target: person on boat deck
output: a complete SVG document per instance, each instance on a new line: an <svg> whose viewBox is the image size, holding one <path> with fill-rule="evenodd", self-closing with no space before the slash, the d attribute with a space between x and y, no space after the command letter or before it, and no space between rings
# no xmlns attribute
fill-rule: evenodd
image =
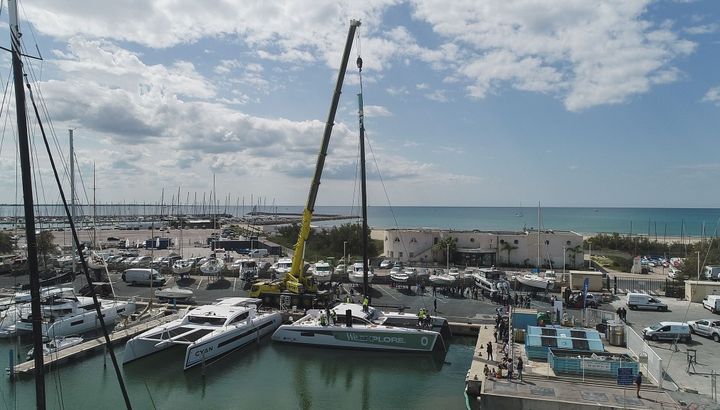
<svg viewBox="0 0 720 410"><path fill-rule="evenodd" d="M362 304L363 306L363 310L364 312L368 312L369 300L367 296L364 296Z"/></svg>
<svg viewBox="0 0 720 410"><path fill-rule="evenodd" d="M327 324L326 317L324 313L321 313L320 318L320 325L322 326L326 326Z"/></svg>
<svg viewBox="0 0 720 410"><path fill-rule="evenodd" d="M485 377L488 377L490 373L490 370L487 364L484 365L484 370L483 370Z"/></svg>
<svg viewBox="0 0 720 410"><path fill-rule="evenodd" d="M336 321L336 312L334 310L330 310L330 323L331 325L335 325Z"/></svg>
<svg viewBox="0 0 720 410"><path fill-rule="evenodd" d="M422 327L423 324L425 319L425 312L424 308L421 308L418 313L418 327Z"/></svg>

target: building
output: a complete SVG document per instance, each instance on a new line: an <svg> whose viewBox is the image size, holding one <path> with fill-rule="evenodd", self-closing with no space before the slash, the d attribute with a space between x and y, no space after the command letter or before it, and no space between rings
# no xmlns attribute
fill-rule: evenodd
<svg viewBox="0 0 720 410"><path fill-rule="evenodd" d="M373 235L383 240L385 257L404 262L430 264L434 262L444 264L446 260L446 252L441 249L443 243L447 243L450 237L455 243L455 251L450 259L456 264L471 266L503 266L536 267L539 256L541 266L545 268L561 268L564 260L567 268L577 268L583 265L584 257L582 235L571 231L545 230L539 232L535 230L517 231L461 231L419 228L421 229L388 229Z"/></svg>

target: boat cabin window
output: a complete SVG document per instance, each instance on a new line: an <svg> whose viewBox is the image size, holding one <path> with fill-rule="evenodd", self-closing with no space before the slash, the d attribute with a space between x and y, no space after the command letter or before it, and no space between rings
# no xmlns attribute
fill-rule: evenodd
<svg viewBox="0 0 720 410"><path fill-rule="evenodd" d="M188 322L196 324L204 324L218 326L224 324L226 318L222 317L216 317L194 316L188 316Z"/></svg>
<svg viewBox="0 0 720 410"><path fill-rule="evenodd" d="M249 315L249 312L244 312L233 319L230 323L230 324L239 322L247 319Z"/></svg>
<svg viewBox="0 0 720 410"><path fill-rule="evenodd" d="M371 323L370 322L364 319L356 317L353 316L352 321L353 324L363 325L367 325Z"/></svg>

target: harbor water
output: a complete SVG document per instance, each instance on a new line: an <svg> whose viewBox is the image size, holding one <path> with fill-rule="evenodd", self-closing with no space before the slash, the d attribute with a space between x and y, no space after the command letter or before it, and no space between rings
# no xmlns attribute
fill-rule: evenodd
<svg viewBox="0 0 720 410"><path fill-rule="evenodd" d="M464 380L472 359L475 339L454 337L445 355L416 354L325 349L275 343L268 338L230 354L207 366L204 371L200 366L186 371L182 369L184 351L181 346L123 366L124 379L134 408L139 409L355 409L465 409ZM45 374L48 409L122 409L124 404L110 360L100 352L64 365ZM26 376L13 383L6 376L1 384L2 409L34 409L34 379ZM15 343L3 339L0 344L3 353L15 348ZM6 368L9 359L6 352L1 361ZM117 346L118 359L122 357L122 345ZM22 352L23 358L29 345Z"/></svg>

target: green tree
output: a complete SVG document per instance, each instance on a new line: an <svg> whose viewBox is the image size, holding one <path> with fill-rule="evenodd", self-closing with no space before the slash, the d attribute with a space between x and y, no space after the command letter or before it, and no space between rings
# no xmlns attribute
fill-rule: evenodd
<svg viewBox="0 0 720 410"><path fill-rule="evenodd" d="M348 255L353 255L357 256L362 254L362 225L349 223L338 226L311 231L305 246L305 260L311 261L322 259L326 257L332 256L338 259L343 256L343 249L346 242L345 249ZM296 244L300 229L298 224L291 225L279 228L277 234L270 239L288 248L293 248ZM382 241L372 241L368 232L367 240L368 242L368 258L376 257L381 253Z"/></svg>
<svg viewBox="0 0 720 410"><path fill-rule="evenodd" d="M50 231L42 231L37 237L37 250L38 254L41 258L43 264L43 268L46 269L48 256L53 255L57 253L57 248L54 243L54 234Z"/></svg>
<svg viewBox="0 0 720 410"><path fill-rule="evenodd" d="M572 269L576 269L576 259L577 255L583 252L583 250L582 245L577 245L574 247L570 248L566 248L566 252L570 254L570 257Z"/></svg>
<svg viewBox="0 0 720 410"><path fill-rule="evenodd" d="M454 261L454 257L457 247L457 238L447 237L440 240L432 248L432 252L434 262L453 263Z"/></svg>
<svg viewBox="0 0 720 410"><path fill-rule="evenodd" d="M511 242L504 241L501 245L501 251L503 251L507 252L507 264L509 267L510 263L510 255L513 250L518 249L518 247L510 243Z"/></svg>
<svg viewBox="0 0 720 410"><path fill-rule="evenodd" d="M0 254L7 254L12 253L12 252L14 248L14 243L9 233L4 232L0 232Z"/></svg>

